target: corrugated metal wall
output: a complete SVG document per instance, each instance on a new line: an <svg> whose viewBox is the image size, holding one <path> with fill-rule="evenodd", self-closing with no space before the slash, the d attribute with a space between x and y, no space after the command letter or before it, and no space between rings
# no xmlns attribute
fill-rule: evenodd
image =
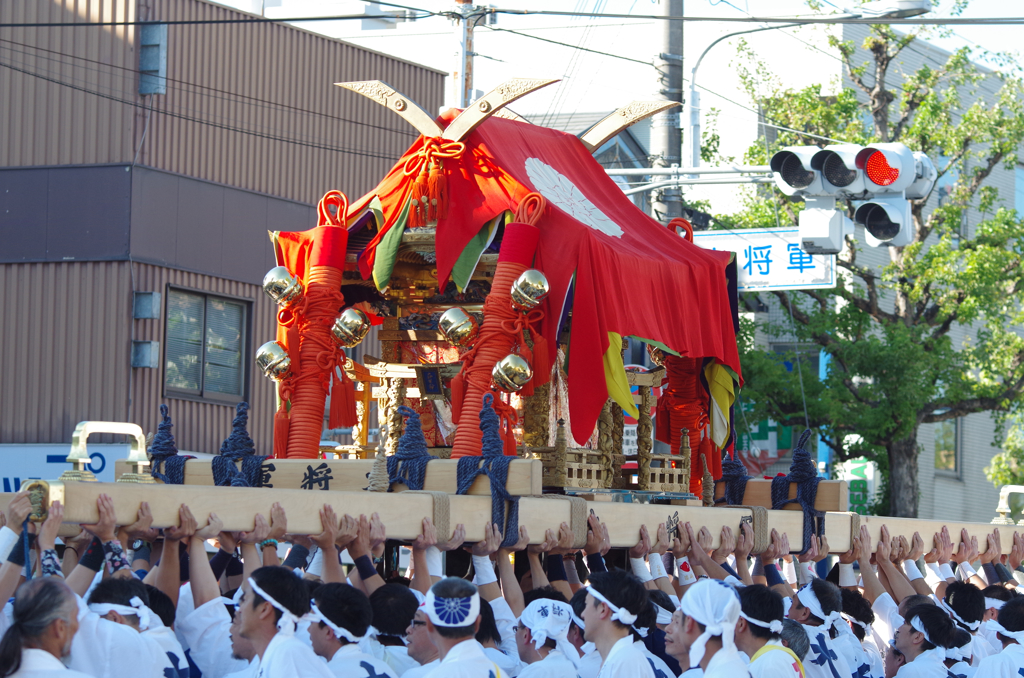
<svg viewBox="0 0 1024 678"><path fill-rule="evenodd" d="M246 360L249 371L249 415L248 430L256 445L257 454L268 455L272 452L273 417L275 410L273 383L256 370L252 362L256 347L276 336L276 307L258 286L179 270L143 264L135 264L135 288L139 291L157 291L166 296L167 284L251 301L250 346ZM221 443L230 433L235 410L233 406L219 405L163 396L163 380L165 371L162 365L160 369L134 369L132 381L132 408L130 420L142 426L144 431L155 431L159 422L159 404L167 404L174 424L173 432L179 449L207 453L217 453ZM164 328L166 313L162 311L160 320L135 320L135 340L159 340L164 350Z"/></svg>
<svg viewBox="0 0 1024 678"><path fill-rule="evenodd" d="M75 425L84 419L124 421L128 413L128 384L130 367L131 277L128 262L7 264L0 267L0 321L4 339L0 357L0 443L22 443L69 442Z"/></svg>
<svg viewBox="0 0 1024 678"><path fill-rule="evenodd" d="M0 101L4 107L0 120L0 166L15 166L130 162L133 155L133 133L137 109L118 100L137 101L137 57L133 46L134 26L85 28L0 28ZM135 0L5 0L0 3L0 23L54 23L135 21Z"/></svg>
<svg viewBox="0 0 1024 678"><path fill-rule="evenodd" d="M309 203L335 187L355 199L374 186L415 137L415 132L394 114L360 96L333 86L336 81L382 79L433 113L443 98L443 74L289 26L277 24L199 24L168 26L167 94L138 96L137 27L0 28L0 97L6 112L0 119L0 166L12 166L132 162L138 149L139 164ZM0 3L0 22L86 22L132 20L207 20L241 18L249 15L199 0L89 0L5 0Z"/></svg>

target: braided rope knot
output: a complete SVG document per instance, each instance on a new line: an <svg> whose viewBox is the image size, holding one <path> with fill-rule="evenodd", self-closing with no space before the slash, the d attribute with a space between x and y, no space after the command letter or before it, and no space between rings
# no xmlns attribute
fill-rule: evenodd
<svg viewBox="0 0 1024 678"><path fill-rule="evenodd" d="M725 483L725 490L723 498L714 503L724 503L728 505L742 505L744 499L746 484L749 479L746 468L738 458L739 451L735 449L731 455L725 455L722 464L722 479Z"/></svg>
<svg viewBox="0 0 1024 678"><path fill-rule="evenodd" d="M166 484L184 484L185 463L194 457L186 455L179 455L175 440L172 432L173 425L167 405L161 404L159 409L161 414L161 422L149 448L149 453L152 460L151 475Z"/></svg>
<svg viewBox="0 0 1024 678"><path fill-rule="evenodd" d="M262 463L268 457L255 455L255 446L247 430L249 403L241 402L236 405L236 414L232 423L232 431L222 444L218 455L212 459L212 469L215 485L220 486L247 487L257 487L261 485ZM235 463L238 459L242 461L242 469L238 469Z"/></svg>
<svg viewBox="0 0 1024 678"><path fill-rule="evenodd" d="M492 508L491 521L503 530L504 537L502 546L510 546L518 542L518 527L519 498L509 494L506 488L509 466L516 457L505 455L503 440L499 431L499 417L494 408L495 399L492 393L486 393L483 398L483 405L479 415L480 421L479 426L482 433L482 457L470 456L459 458L457 466L457 494L467 494L475 479L480 475L488 477L490 481ZM505 501L510 502L506 524Z"/></svg>
<svg viewBox="0 0 1024 678"><path fill-rule="evenodd" d="M413 409L403 405L398 408L398 412L407 419L404 431L398 442L398 448L395 454L387 459L388 483L403 483L411 490L418 491L423 490L427 462L438 457L428 454L426 441L422 431L422 426L419 414Z"/></svg>
<svg viewBox="0 0 1024 678"><path fill-rule="evenodd" d="M772 510L783 509L786 504L795 502L800 505L804 515L803 538L803 547L801 554L810 548L810 539L812 534L820 537L824 531L824 513L815 509L817 487L821 479L806 447L811 435L811 429L806 429L801 435L794 450L789 474L776 476L772 481L771 490ZM793 501L788 498L790 482L797 483L797 497Z"/></svg>

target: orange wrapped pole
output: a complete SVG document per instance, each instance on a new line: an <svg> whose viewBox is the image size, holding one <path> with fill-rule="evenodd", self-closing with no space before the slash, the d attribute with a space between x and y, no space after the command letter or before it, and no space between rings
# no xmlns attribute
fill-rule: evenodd
<svg viewBox="0 0 1024 678"><path fill-rule="evenodd" d="M496 363L512 352L518 343L520 353L529 360L534 371L534 383L544 383L548 373L538 362L548 364L547 349L533 351L520 343L520 334L512 328L522 323L522 315L511 306L511 287L519 276L531 266L539 239L540 232L534 225L547 204L539 194L530 194L520 205L517 221L506 226L492 285L483 307L484 319L476 345L462 357L464 367L452 384L453 421L458 424L451 457L482 456L482 432L475 422L485 394L491 391L491 373ZM516 455L512 429L518 418L514 409L500 398L500 393L495 393L494 409L499 414L505 455Z"/></svg>
<svg viewBox="0 0 1024 678"><path fill-rule="evenodd" d="M698 463L701 454L705 454L712 474L716 479L721 477L721 454L711 441L709 426L709 397L701 382L703 359L666 355L662 363L666 369L667 383L658 401L657 424L657 439L670 445L673 455L678 453L681 429L687 428L691 453L690 493L702 497L702 468Z"/></svg>
<svg viewBox="0 0 1024 678"><path fill-rule="evenodd" d="M314 229L304 278L305 297L295 310L294 326L298 337L298 347L290 342L288 349L293 356L298 351L299 368L290 381L290 407L288 413L286 458L318 458L326 399L335 367L344 361L344 351L332 335L331 328L344 302L341 291L348 233L341 223L347 210L346 200L341 195L336 217L327 211L325 201L335 196L333 191L320 202L320 226ZM282 456L280 450L275 449L275 456Z"/></svg>

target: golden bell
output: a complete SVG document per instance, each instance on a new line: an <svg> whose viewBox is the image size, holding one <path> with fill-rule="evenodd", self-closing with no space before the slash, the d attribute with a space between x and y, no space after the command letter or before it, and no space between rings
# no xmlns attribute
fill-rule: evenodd
<svg viewBox="0 0 1024 678"><path fill-rule="evenodd" d="M647 351L650 358L653 363L658 366L663 366L665 354L661 349L653 345L649 344L647 346Z"/></svg>
<svg viewBox="0 0 1024 678"><path fill-rule="evenodd" d="M511 291L512 305L514 309L525 312L534 308L544 300L550 291L548 282L543 273L535 269L530 269L523 272L512 285Z"/></svg>
<svg viewBox="0 0 1024 678"><path fill-rule="evenodd" d="M479 334L479 324L475 316L458 307L453 307L444 312L440 317L438 323L438 329L447 341L455 345L463 347L472 346Z"/></svg>
<svg viewBox="0 0 1024 678"><path fill-rule="evenodd" d="M501 390L507 392L518 392L532 379L533 373L532 369L528 362L517 354L512 353L506 356L495 365L492 371L492 382Z"/></svg>
<svg viewBox="0 0 1024 678"><path fill-rule="evenodd" d="M276 266L265 275L262 285L264 292L277 303L284 307L289 307L302 299L304 292L302 283L283 266Z"/></svg>
<svg viewBox="0 0 1024 678"><path fill-rule="evenodd" d="M336 341L342 346L348 348L354 347L362 341L370 330L371 325L369 320L363 312L355 308L349 308L344 311L335 321L331 331Z"/></svg>
<svg viewBox="0 0 1024 678"><path fill-rule="evenodd" d="M264 344L257 350L255 360L258 367L263 374L274 381L282 381L287 375L290 369L291 361L286 349L278 341L271 341Z"/></svg>

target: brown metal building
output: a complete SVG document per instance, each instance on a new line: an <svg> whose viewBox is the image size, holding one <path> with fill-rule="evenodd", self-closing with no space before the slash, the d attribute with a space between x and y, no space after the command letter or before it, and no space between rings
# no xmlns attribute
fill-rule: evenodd
<svg viewBox="0 0 1024 678"><path fill-rule="evenodd" d="M315 225L315 201L329 189L339 189L354 199L373 187L415 137L413 130L378 105L333 86L333 82L382 79L433 112L441 105L445 74L289 26L271 23L173 23L251 19L255 17L200 0L11 0L0 3L0 24L37 24L0 28L0 340L0 443L67 443L78 420L128 420L155 431L160 403L170 405L179 449L214 453L229 431L236 401L251 403L249 428L260 454L270 454L274 389L251 364L255 347L274 336L274 308L258 285L274 262L267 230L304 230ZM169 22L155 25L84 25L128 21Z"/></svg>

